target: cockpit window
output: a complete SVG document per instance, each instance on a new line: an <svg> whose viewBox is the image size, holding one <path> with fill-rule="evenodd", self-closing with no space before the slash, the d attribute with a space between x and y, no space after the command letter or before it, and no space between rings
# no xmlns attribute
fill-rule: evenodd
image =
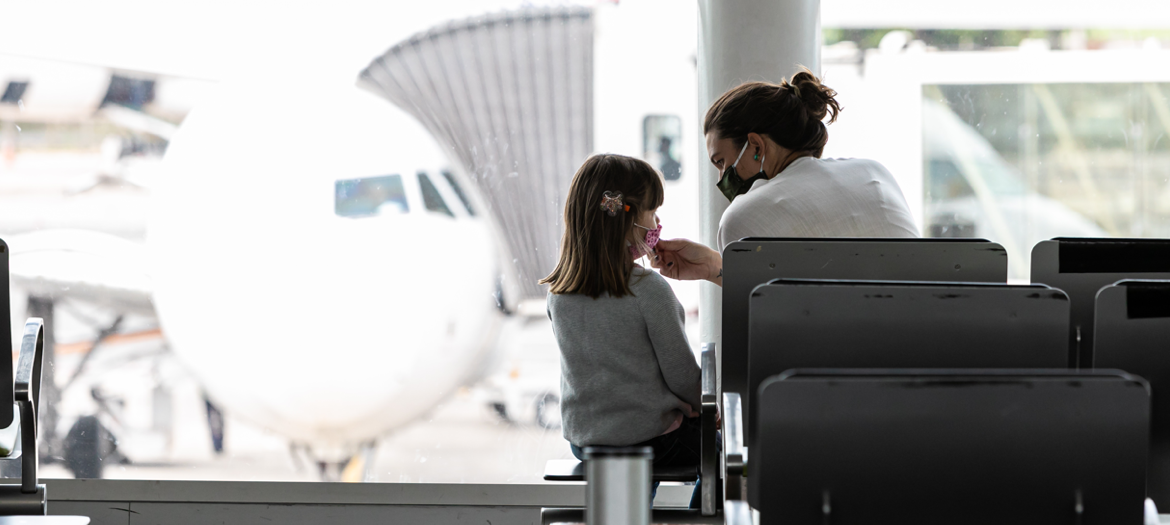
<svg viewBox="0 0 1170 525"><path fill-rule="evenodd" d="M335 214L344 217L358 217L378 215L404 214L410 211L401 175L389 175L356 179L338 180L335 184Z"/></svg>
<svg viewBox="0 0 1170 525"><path fill-rule="evenodd" d="M474 217L476 214L462 188L456 181L452 173L443 170L442 174L459 199L470 216Z"/></svg>
<svg viewBox="0 0 1170 525"><path fill-rule="evenodd" d="M428 211L442 213L451 217L455 216L443 200L438 190L427 174L419 172L418 177L424 205Z"/></svg>
<svg viewBox="0 0 1170 525"><path fill-rule="evenodd" d="M0 95L0 104L11 104L16 105L22 98L28 86L28 81L10 81L7 85L2 95Z"/></svg>
<svg viewBox="0 0 1170 525"><path fill-rule="evenodd" d="M100 105L105 106L111 104L120 105L138 109L154 100L155 96L155 79L133 78L117 75L112 75L106 95Z"/></svg>

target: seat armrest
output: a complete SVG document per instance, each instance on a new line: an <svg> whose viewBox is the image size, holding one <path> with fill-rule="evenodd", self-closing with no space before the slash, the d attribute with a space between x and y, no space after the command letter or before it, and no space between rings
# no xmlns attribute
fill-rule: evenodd
<svg viewBox="0 0 1170 525"><path fill-rule="evenodd" d="M14 397L19 410L22 469L21 492L25 494L36 494L38 490L38 448L37 444L38 432L39 397L41 388L44 336L44 324L41 318L29 318L25 325L14 381Z"/></svg>
<svg viewBox="0 0 1170 525"><path fill-rule="evenodd" d="M723 393L723 454L725 477L725 497L729 500L744 500L743 481L746 476L747 450L744 446L743 435L743 423L740 397L739 393Z"/></svg>
<svg viewBox="0 0 1170 525"><path fill-rule="evenodd" d="M717 429L718 425L718 398L716 388L716 347L714 343L704 343L702 347L701 360L702 384L700 418L701 427L700 470L701 489L700 494L700 511L703 516L715 516L718 507L719 464Z"/></svg>

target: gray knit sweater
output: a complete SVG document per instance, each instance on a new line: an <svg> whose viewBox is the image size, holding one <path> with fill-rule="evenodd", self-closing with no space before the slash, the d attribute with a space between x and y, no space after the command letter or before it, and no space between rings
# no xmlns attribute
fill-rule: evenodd
<svg viewBox="0 0 1170 525"><path fill-rule="evenodd" d="M548 294L548 312L561 354L562 423L565 439L578 446L603 445L620 446L637 444L662 434L687 407L700 410L701 373L684 333L684 311L665 279L653 271L636 266L630 279L632 295L614 299L607 294L596 299L576 294Z"/></svg>

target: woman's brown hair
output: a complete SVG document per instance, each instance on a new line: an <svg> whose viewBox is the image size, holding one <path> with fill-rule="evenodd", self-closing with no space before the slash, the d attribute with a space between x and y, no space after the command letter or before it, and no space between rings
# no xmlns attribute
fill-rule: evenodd
<svg viewBox="0 0 1170 525"><path fill-rule="evenodd" d="M763 82L747 82L727 91L709 108L704 121L704 134L715 132L718 138L732 138L737 148L742 147L748 133L757 133L766 136L781 146L793 151L807 151L819 158L829 135L823 119L831 115L829 123L834 123L841 109L835 98L836 92L823 84L805 67L790 80L783 80L778 84Z"/></svg>
<svg viewBox="0 0 1170 525"><path fill-rule="evenodd" d="M565 231L562 239L558 264L551 274L541 280L539 284L549 284L552 294L581 294L596 298L606 292L613 297L632 295L629 286L632 259L626 242L637 218L642 211L658 209L665 199L662 178L646 161L620 155L602 154L589 157L577 171L569 189L564 215ZM612 216L602 206L605 192L620 193L623 206L618 208Z"/></svg>

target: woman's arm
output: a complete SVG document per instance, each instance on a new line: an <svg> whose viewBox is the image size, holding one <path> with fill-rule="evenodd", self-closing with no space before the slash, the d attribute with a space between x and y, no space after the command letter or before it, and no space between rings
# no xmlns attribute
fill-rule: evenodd
<svg viewBox="0 0 1170 525"><path fill-rule="evenodd" d="M659 270L662 275L677 280L707 280L722 287L723 267L721 255L716 251L702 244L685 239L659 240L655 248L655 256L651 262L653 267Z"/></svg>

